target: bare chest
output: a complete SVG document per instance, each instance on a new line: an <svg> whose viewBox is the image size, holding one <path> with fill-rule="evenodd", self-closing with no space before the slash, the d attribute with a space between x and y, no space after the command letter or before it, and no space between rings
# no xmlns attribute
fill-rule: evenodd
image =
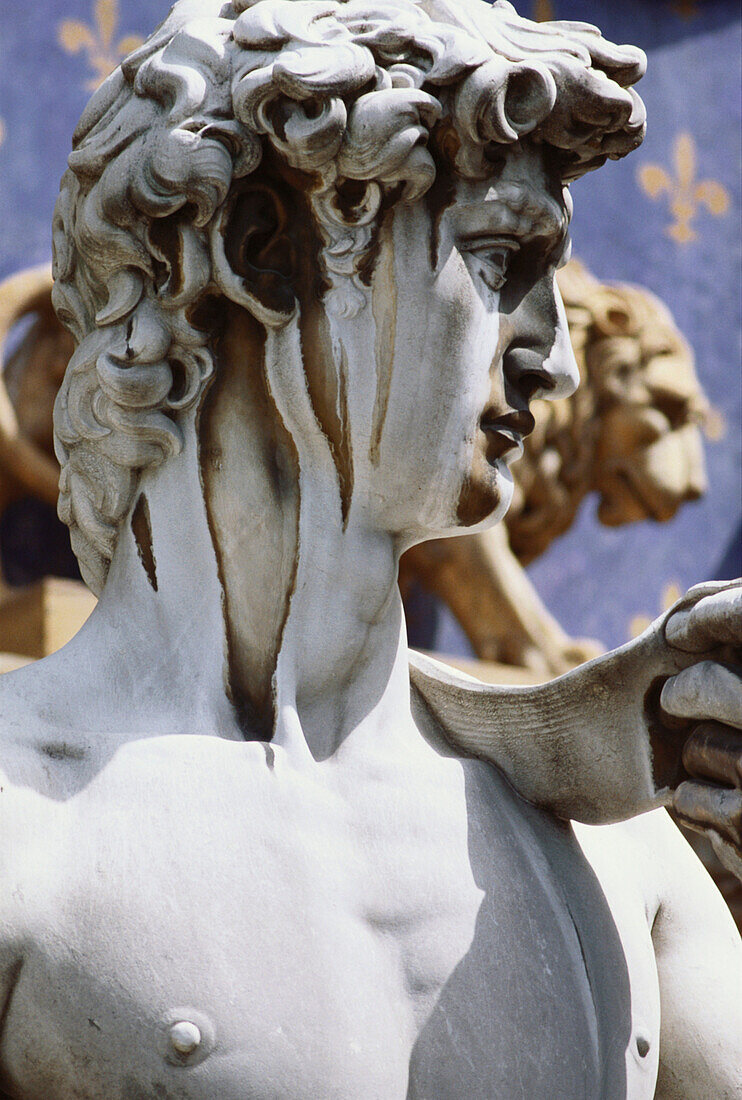
<svg viewBox="0 0 742 1100"><path fill-rule="evenodd" d="M445 1100L467 1094L475 1098L626 1095L605 1083L621 1078L621 1058L608 1065L604 1033L630 1032L630 976L612 923L594 879L567 831L522 804L495 773L479 765L446 760L413 783L378 775L354 800L328 775L302 779L265 765L257 753L242 761L229 745L226 760L122 762L41 820L18 884L32 931L7 1017L2 1054L12 1097L231 1098Z"/></svg>

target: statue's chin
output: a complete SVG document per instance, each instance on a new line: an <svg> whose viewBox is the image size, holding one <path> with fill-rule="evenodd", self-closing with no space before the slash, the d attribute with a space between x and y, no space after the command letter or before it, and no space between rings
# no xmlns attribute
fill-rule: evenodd
<svg viewBox="0 0 742 1100"><path fill-rule="evenodd" d="M450 533L469 533L487 529L503 519L512 501L514 488L512 475L505 460L499 460L492 464L481 458L473 464L472 469L462 482L456 509L456 531Z"/></svg>
<svg viewBox="0 0 742 1100"><path fill-rule="evenodd" d="M453 506L441 507L435 516L429 514L409 526L396 537L402 552L418 544L433 540L473 534L488 530L503 519L512 501L514 488L512 476L505 463L498 463L496 469L486 464L486 469L473 469L461 480L458 495Z"/></svg>

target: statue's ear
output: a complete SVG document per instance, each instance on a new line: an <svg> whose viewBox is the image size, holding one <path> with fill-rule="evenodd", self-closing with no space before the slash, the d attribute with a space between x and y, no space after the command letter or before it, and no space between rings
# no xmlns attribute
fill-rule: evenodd
<svg viewBox="0 0 742 1100"><path fill-rule="evenodd" d="M228 298L244 306L261 322L273 327L285 324L296 311L296 243L291 234L289 213L285 201L270 184L246 181L235 189L212 224L211 233L212 268L215 281Z"/></svg>

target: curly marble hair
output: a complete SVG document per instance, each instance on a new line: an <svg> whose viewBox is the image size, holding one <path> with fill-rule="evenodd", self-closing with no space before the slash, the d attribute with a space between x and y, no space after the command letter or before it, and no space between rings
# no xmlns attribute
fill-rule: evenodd
<svg viewBox="0 0 742 1100"><path fill-rule="evenodd" d="M530 23L503 0L492 5L476 0L231 0L180 0L160 27L100 86L77 126L54 217L55 308L77 343L55 406L55 447L61 465L59 515L68 525L84 578L96 594L104 584L120 524L133 504L139 475L183 447L181 416L198 402L214 369L208 334L193 323L194 308L207 292L219 292L247 306L264 326L282 326L293 314L270 308L236 285L221 235L234 182L256 172L269 150L289 169L302 172L322 246L319 260L328 289L327 307L350 315L364 301L359 269L383 204L413 201L431 187L438 166L427 141L444 131L454 171L482 179L493 172L487 148L516 142L527 134L552 148L565 184L610 158L622 157L642 141L645 121L644 105L630 86L644 73L645 56L633 47L611 45L587 23Z"/></svg>

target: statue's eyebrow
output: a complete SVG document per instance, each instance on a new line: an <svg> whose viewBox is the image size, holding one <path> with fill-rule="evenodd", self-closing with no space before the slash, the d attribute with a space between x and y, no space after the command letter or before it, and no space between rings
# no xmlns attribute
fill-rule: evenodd
<svg viewBox="0 0 742 1100"><path fill-rule="evenodd" d="M493 187L484 200L474 203L459 202L451 211L456 236L463 241L500 234L513 237L524 242L536 239L543 240L554 246L565 240L569 219L566 209L552 197L529 188L506 185L502 187Z"/></svg>

